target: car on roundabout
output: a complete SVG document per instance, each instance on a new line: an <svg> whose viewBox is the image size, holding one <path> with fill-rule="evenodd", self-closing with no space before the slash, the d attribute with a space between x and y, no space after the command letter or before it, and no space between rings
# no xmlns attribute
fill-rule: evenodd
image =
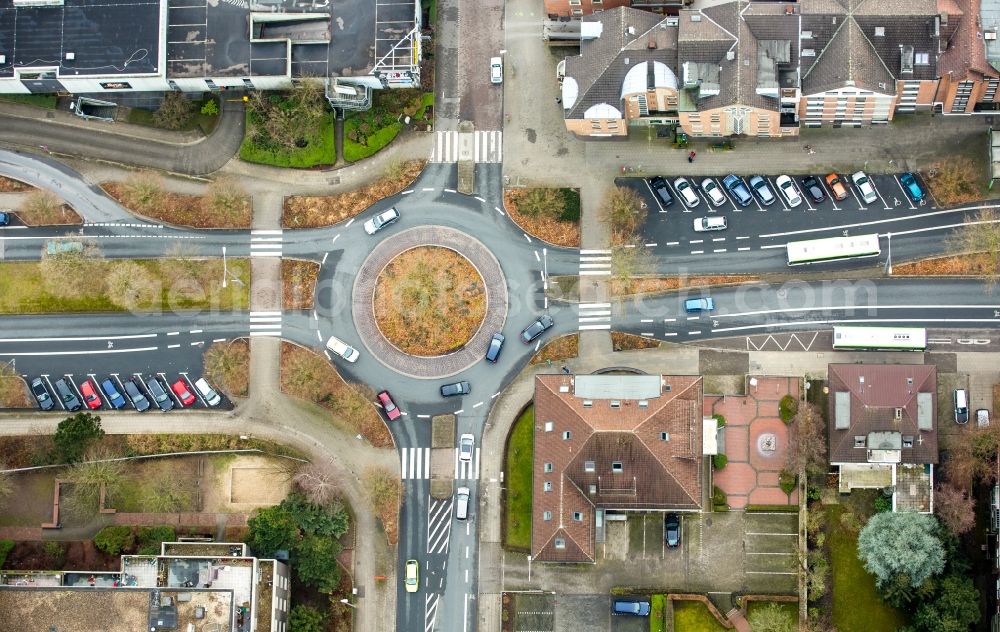
<svg viewBox="0 0 1000 632"><path fill-rule="evenodd" d="M525 328L522 331L520 336L523 343L527 344L532 342L537 338L545 331L554 325L553 319L547 314L543 314Z"/></svg>
<svg viewBox="0 0 1000 632"><path fill-rule="evenodd" d="M374 235L379 231L399 220L400 214L396 208L392 207L378 214L364 222L364 230L369 235Z"/></svg>
<svg viewBox="0 0 1000 632"><path fill-rule="evenodd" d="M387 390L383 390L377 394L377 399L385 414L389 421L393 421L397 419L401 416L401 412L396 405Z"/></svg>
<svg viewBox="0 0 1000 632"><path fill-rule="evenodd" d="M348 345L343 341L335 336L331 336L328 340L326 344L328 350L335 355L351 363L356 362L360 354L358 350Z"/></svg>

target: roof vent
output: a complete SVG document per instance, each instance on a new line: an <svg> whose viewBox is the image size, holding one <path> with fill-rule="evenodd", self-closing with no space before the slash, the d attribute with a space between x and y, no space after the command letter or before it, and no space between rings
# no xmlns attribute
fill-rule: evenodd
<svg viewBox="0 0 1000 632"><path fill-rule="evenodd" d="M735 58L735 51L733 50L728 50L726 54L726 59L730 61L734 60Z"/></svg>
<svg viewBox="0 0 1000 632"><path fill-rule="evenodd" d="M0 65L5 64L6 62L6 56L1 54L0 55Z"/></svg>
<svg viewBox="0 0 1000 632"><path fill-rule="evenodd" d="M679 26L679 17L667 17L664 22L662 26L666 27L667 26Z"/></svg>
<svg viewBox="0 0 1000 632"><path fill-rule="evenodd" d="M631 26L630 25L627 29L628 34L634 36L636 33L635 27Z"/></svg>
<svg viewBox="0 0 1000 632"><path fill-rule="evenodd" d="M619 400L611 400L610 403L610 407L616 409L621 407L621 401Z"/></svg>
<svg viewBox="0 0 1000 632"><path fill-rule="evenodd" d="M816 54L814 49L810 48L806 48L801 50L800 56L803 57L815 57Z"/></svg>
<svg viewBox="0 0 1000 632"><path fill-rule="evenodd" d="M885 35L885 28L882 26L876 26L875 29L874 33L875 37L884 37Z"/></svg>
<svg viewBox="0 0 1000 632"><path fill-rule="evenodd" d="M637 405L641 408L647 408L648 406L648 400L639 400Z"/></svg>
<svg viewBox="0 0 1000 632"><path fill-rule="evenodd" d="M897 406L894 410L894 421L898 421L902 419L902 415L903 409Z"/></svg>
<svg viewBox="0 0 1000 632"><path fill-rule="evenodd" d="M73 52L66 52L65 54L65 58L67 61L71 61L75 60L75 53Z"/></svg>
<svg viewBox="0 0 1000 632"><path fill-rule="evenodd" d="M702 18L701 14L699 13L693 13L691 16L691 22L700 22Z"/></svg>
<svg viewBox="0 0 1000 632"><path fill-rule="evenodd" d="M589 408L593 406L593 401L591 400L584 400L582 404L584 408Z"/></svg>
<svg viewBox="0 0 1000 632"><path fill-rule="evenodd" d="M997 41L997 31L985 31L983 35L984 40L991 41Z"/></svg>

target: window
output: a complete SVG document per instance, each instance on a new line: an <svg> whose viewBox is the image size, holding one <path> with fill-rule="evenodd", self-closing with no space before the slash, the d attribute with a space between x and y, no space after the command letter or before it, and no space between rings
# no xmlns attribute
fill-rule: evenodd
<svg viewBox="0 0 1000 632"><path fill-rule="evenodd" d="M210 79L206 79L205 81L206 85L209 90L214 91L218 90L218 86L214 83L214 81Z"/></svg>
<svg viewBox="0 0 1000 632"><path fill-rule="evenodd" d="M593 461L585 461L584 468L585 472L594 472L596 468L595 462Z"/></svg>
<svg viewBox="0 0 1000 632"><path fill-rule="evenodd" d="M883 27L875 27L875 31L874 33L875 37L884 37L885 35L885 28Z"/></svg>
<svg viewBox="0 0 1000 632"><path fill-rule="evenodd" d="M583 516L582 512L573 512L572 516L574 521L581 521L583 520Z"/></svg>
<svg viewBox="0 0 1000 632"><path fill-rule="evenodd" d="M544 464L544 472L549 473L553 472L553 465L551 462L547 462L545 463Z"/></svg>
<svg viewBox="0 0 1000 632"><path fill-rule="evenodd" d="M929 53L923 52L923 53L919 52L915 54L915 63L918 65L929 65Z"/></svg>
<svg viewBox="0 0 1000 632"><path fill-rule="evenodd" d="M810 48L805 48L801 50L800 56L803 57L815 57L816 53L814 49Z"/></svg>
<svg viewBox="0 0 1000 632"><path fill-rule="evenodd" d="M597 493L597 488L596 484L590 484L589 487L589 491L590 495L593 495Z"/></svg>
<svg viewBox="0 0 1000 632"><path fill-rule="evenodd" d="M582 404L584 408L591 408L593 405L593 401L591 400L584 400Z"/></svg>
<svg viewBox="0 0 1000 632"><path fill-rule="evenodd" d="M546 421L544 425L544 431L546 432L550 432L553 430L554 424L552 421Z"/></svg>
<svg viewBox="0 0 1000 632"><path fill-rule="evenodd" d="M866 448L866 436L856 435L854 438L854 448Z"/></svg>
<svg viewBox="0 0 1000 632"><path fill-rule="evenodd" d="M568 0L568 4L571 6L581 6L581 0Z"/></svg>
<svg viewBox="0 0 1000 632"><path fill-rule="evenodd" d="M661 431L660 436L661 441L669 441L669 433L667 432L662 432Z"/></svg>
<svg viewBox="0 0 1000 632"><path fill-rule="evenodd" d="M552 491L552 482L550 481L545 481L543 484L543 488L545 492L549 492Z"/></svg>
<svg viewBox="0 0 1000 632"><path fill-rule="evenodd" d="M552 517L552 515L551 511L544 511L543 514L543 520L546 521L551 521Z"/></svg>
<svg viewBox="0 0 1000 632"><path fill-rule="evenodd" d="M243 78L242 80L245 88L250 89L254 89L254 85L251 79L247 78Z"/></svg>
<svg viewBox="0 0 1000 632"><path fill-rule="evenodd" d="M803 30L802 32L801 30L801 39L812 39L813 35L811 31L807 30Z"/></svg>
<svg viewBox="0 0 1000 632"><path fill-rule="evenodd" d="M616 409L621 407L621 401L619 400L611 400L610 403L610 407Z"/></svg>
<svg viewBox="0 0 1000 632"><path fill-rule="evenodd" d="M569 440L571 437L571 432L569 431L564 431L562 437L563 435L563 440Z"/></svg>
<svg viewBox="0 0 1000 632"><path fill-rule="evenodd" d="M914 441L914 436L902 436L902 448L912 448Z"/></svg>
<svg viewBox="0 0 1000 632"><path fill-rule="evenodd" d="M648 401L646 400L639 400L637 405L641 408L647 408L648 406Z"/></svg>
<svg viewBox="0 0 1000 632"><path fill-rule="evenodd" d="M622 462L618 461L614 461L612 464L612 473L622 473L624 470Z"/></svg>
<svg viewBox="0 0 1000 632"><path fill-rule="evenodd" d="M565 539L561 538L556 538L554 542L555 548L558 549L564 549L566 548L566 544Z"/></svg>
<svg viewBox="0 0 1000 632"><path fill-rule="evenodd" d="M580 9L573 9L572 11L572 15L577 16L583 15L583 11Z"/></svg>

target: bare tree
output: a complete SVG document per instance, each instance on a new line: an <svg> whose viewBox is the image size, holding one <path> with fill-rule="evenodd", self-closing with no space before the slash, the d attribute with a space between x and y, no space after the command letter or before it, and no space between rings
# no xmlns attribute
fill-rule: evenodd
<svg viewBox="0 0 1000 632"><path fill-rule="evenodd" d="M797 475L803 469L812 474L821 474L827 470L827 442L824 422L819 410L814 404L805 403L800 405L798 411L789 427L789 449L787 453L786 468Z"/></svg>
<svg viewBox="0 0 1000 632"><path fill-rule="evenodd" d="M156 126L171 130L178 130L184 127L191 119L194 113L193 103L180 92L171 91L165 95L159 107L153 115L153 121Z"/></svg>
<svg viewBox="0 0 1000 632"><path fill-rule="evenodd" d="M221 177L212 182L206 193L206 202L217 217L232 221L241 220L248 210L249 199L246 189L230 177Z"/></svg>
<svg viewBox="0 0 1000 632"><path fill-rule="evenodd" d="M18 209L18 215L25 224L32 225L47 225L64 223L65 217L63 210L63 201L51 191L42 189L36 189L26 195Z"/></svg>
<svg viewBox="0 0 1000 632"><path fill-rule="evenodd" d="M145 512L154 513L169 513L195 510L192 506L195 491L193 480L174 476L169 470L162 470L155 473L150 480L146 481L143 487L142 507Z"/></svg>
<svg viewBox="0 0 1000 632"><path fill-rule="evenodd" d="M632 189L621 187L615 187L606 196L602 211L604 220L608 222L612 232L613 243L625 243L632 239L637 231L645 221L648 212L638 194Z"/></svg>
<svg viewBox="0 0 1000 632"><path fill-rule="evenodd" d="M338 492L341 482L340 478L337 473L329 463L313 462L300 467L293 477L293 483L306 497L312 503L323 506L327 505L339 496Z"/></svg>
<svg viewBox="0 0 1000 632"><path fill-rule="evenodd" d="M1000 274L1000 219L994 209L984 209L979 211L973 220L956 231L947 240L947 244L950 250L956 253L975 253L979 255L982 266L977 272L989 281L991 285L995 284Z"/></svg>
<svg viewBox="0 0 1000 632"><path fill-rule="evenodd" d="M161 202L165 193L165 186L163 177L159 173L152 171L139 171L127 178L123 184L126 200L123 201L137 211L145 212L156 208Z"/></svg>
<svg viewBox="0 0 1000 632"><path fill-rule="evenodd" d="M159 288L155 279L147 269L134 261L122 260L114 263L106 279L106 286L108 298L117 305L125 309L134 310L150 304L157 296Z"/></svg>
<svg viewBox="0 0 1000 632"><path fill-rule="evenodd" d="M74 240L50 240L49 244L56 243L55 250L51 255L48 250L43 250L40 266L43 276L46 291L58 297L78 297L82 294L96 295L101 292L103 280L97 272L98 263L103 259L98 248L90 244L85 244L82 250L67 248Z"/></svg>
<svg viewBox="0 0 1000 632"><path fill-rule="evenodd" d="M997 481L997 469L998 447L1000 443L1000 423L984 427L972 427L952 438L949 447L950 458L943 467L944 478L960 489L969 489L976 482L991 484Z"/></svg>
<svg viewBox="0 0 1000 632"><path fill-rule="evenodd" d="M943 483L938 485L934 495L934 507L935 513L944 525L957 536L967 533L975 526L975 503L973 498L963 490L949 483Z"/></svg>
<svg viewBox="0 0 1000 632"><path fill-rule="evenodd" d="M654 260L651 250L638 240L633 239L628 243L611 247L611 275L615 285L615 294L627 293L631 290L635 278L650 273L655 269Z"/></svg>
<svg viewBox="0 0 1000 632"><path fill-rule="evenodd" d="M61 502L62 507L69 515L79 519L86 519L98 513L100 500L100 491L103 485L108 503L113 503L115 497L120 491L129 467L128 462L112 460L118 455L99 447L88 450L85 460L72 466L67 477L72 483Z"/></svg>

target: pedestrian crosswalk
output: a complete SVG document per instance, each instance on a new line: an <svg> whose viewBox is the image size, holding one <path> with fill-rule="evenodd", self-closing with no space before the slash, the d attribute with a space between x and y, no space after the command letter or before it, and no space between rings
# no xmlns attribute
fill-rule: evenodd
<svg viewBox="0 0 1000 632"><path fill-rule="evenodd" d="M269 336L280 337L282 325L282 313L279 311L250 311L250 336Z"/></svg>
<svg viewBox="0 0 1000 632"><path fill-rule="evenodd" d="M403 480L414 479L430 479L430 460L431 448L402 448L400 453L401 463L401 476Z"/></svg>
<svg viewBox="0 0 1000 632"><path fill-rule="evenodd" d="M435 141L430 158L430 162L439 163L449 163L458 162L460 155L460 149L463 135L471 136L471 157L477 163L502 163L502 131L480 131L470 132L448 131L436 131L435 136Z"/></svg>
<svg viewBox="0 0 1000 632"><path fill-rule="evenodd" d="M611 250L580 250L580 276L611 276Z"/></svg>
<svg viewBox="0 0 1000 632"><path fill-rule="evenodd" d="M578 305L579 313L578 330L609 330L611 327L611 303L582 303Z"/></svg>
<svg viewBox="0 0 1000 632"><path fill-rule="evenodd" d="M427 554L446 554L448 550L452 518L453 497L442 500L431 499L428 510Z"/></svg>
<svg viewBox="0 0 1000 632"><path fill-rule="evenodd" d="M460 455L460 450L455 448L455 480L461 480L465 479L472 480L477 480L479 476L480 449L476 448L472 459L468 461L461 460Z"/></svg>
<svg viewBox="0 0 1000 632"><path fill-rule="evenodd" d="M282 230L252 230L250 249L251 257L282 257Z"/></svg>

